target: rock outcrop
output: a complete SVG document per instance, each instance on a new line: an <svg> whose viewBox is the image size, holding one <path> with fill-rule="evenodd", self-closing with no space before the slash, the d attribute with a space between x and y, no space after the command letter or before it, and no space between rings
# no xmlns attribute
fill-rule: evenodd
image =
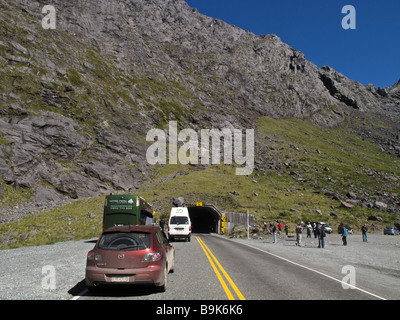
<svg viewBox="0 0 400 320"><path fill-rule="evenodd" d="M375 140L384 149L400 153L400 82L388 88L376 88L372 85L364 86L347 78L328 67L319 68L307 60L304 54L283 43L277 35L258 36L217 19L204 16L181 0L93 0L69 2L60 0L51 1L56 10L57 23L55 31L41 28L43 0L7 0L0 3L0 182L16 187L30 188L37 201L62 197L78 198L119 190L135 189L153 174L145 159L147 145L145 139L147 131L155 127L164 128L169 120L178 120L182 127L199 128L243 127L252 128L260 116L309 119L316 125L332 128L339 126L347 119L350 132Z"/></svg>

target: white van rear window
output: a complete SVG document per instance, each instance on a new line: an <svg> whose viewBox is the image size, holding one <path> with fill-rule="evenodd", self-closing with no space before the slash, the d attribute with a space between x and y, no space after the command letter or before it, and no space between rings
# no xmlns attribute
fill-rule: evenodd
<svg viewBox="0 0 400 320"><path fill-rule="evenodd" d="M172 216L170 220L170 224L189 224L189 221L187 217L181 216Z"/></svg>

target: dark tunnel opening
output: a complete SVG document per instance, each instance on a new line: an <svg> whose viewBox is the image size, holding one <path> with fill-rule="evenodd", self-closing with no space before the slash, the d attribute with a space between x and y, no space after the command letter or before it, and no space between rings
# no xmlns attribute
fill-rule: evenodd
<svg viewBox="0 0 400 320"><path fill-rule="evenodd" d="M192 233L219 233L218 227L219 227L220 216L217 211L212 208L208 207L197 206L195 207L188 207L189 214L192 226Z"/></svg>

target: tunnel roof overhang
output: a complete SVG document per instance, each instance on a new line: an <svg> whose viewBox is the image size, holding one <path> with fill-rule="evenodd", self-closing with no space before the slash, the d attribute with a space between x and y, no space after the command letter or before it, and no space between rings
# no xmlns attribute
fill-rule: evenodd
<svg viewBox="0 0 400 320"><path fill-rule="evenodd" d="M193 232L211 232L220 233L220 223L222 214L214 205L202 204L201 205L197 204L191 205L185 205L188 209L190 218L192 222L192 227Z"/></svg>
<svg viewBox="0 0 400 320"><path fill-rule="evenodd" d="M217 209L214 205L210 204L204 204L200 206L195 204L193 205L194 204L190 205L191 204L185 206L190 210L188 211L194 210L199 211L203 211L207 213L212 215L216 220L220 220L222 217L222 212Z"/></svg>

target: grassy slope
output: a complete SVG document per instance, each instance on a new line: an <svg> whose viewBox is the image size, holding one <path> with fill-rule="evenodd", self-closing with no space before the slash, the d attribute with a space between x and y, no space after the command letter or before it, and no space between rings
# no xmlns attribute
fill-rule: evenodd
<svg viewBox="0 0 400 320"><path fill-rule="evenodd" d="M88 239L99 235L102 230L102 213L104 201L104 196L96 198L81 200L69 204L38 215L33 215L25 218L19 221L2 224L0 226L0 239L2 242L0 248L13 248L30 245L30 246L48 244L63 241L82 239Z"/></svg>
<svg viewBox="0 0 400 320"><path fill-rule="evenodd" d="M264 215L269 220L279 219L285 221L325 220L336 227L339 222L344 221L356 226L366 222L367 217L373 214L378 214L384 219L383 223L393 223L394 215L371 208L363 208L359 206L349 209L340 206L340 201L326 195L326 190L344 196L349 190L359 195L367 195L372 202L377 196L377 192L384 191L400 194L399 182L386 177L400 177L399 160L390 154L380 152L376 146L346 133L343 127L333 130L317 128L303 121L294 119L278 120L263 118L257 124L257 147L268 147L269 151L256 157L282 163L281 167L275 170L255 170L251 176L236 176L234 167L222 164L206 168L178 165L168 165L157 169L155 176L147 185L137 192L153 204L159 216L168 214L172 197L183 196L188 204L198 201L216 204L220 209L243 212L247 209L259 219ZM38 245L67 240L88 238L98 235L101 231L103 196L95 198L77 201L73 203L36 216L27 217L21 221L0 225L0 234L5 247L16 247L24 245ZM329 212L335 212L339 217L330 217ZM94 218L86 217L89 212L95 214ZM240 195L231 195L231 191L237 191ZM12 239L8 244L4 243L4 239ZM261 164L255 166L259 169L266 166ZM317 214L316 209L321 211L322 215ZM24 240L24 236L29 232L29 236ZM172 178L179 171L179 176Z"/></svg>
<svg viewBox="0 0 400 320"><path fill-rule="evenodd" d="M222 209L243 212L248 209L258 217L265 216L269 219L283 219L287 221L325 220L336 226L341 220L356 225L366 222L367 217L374 214L380 215L386 224L393 222L393 215L370 208L355 207L351 209L342 208L340 201L326 195L326 190L344 197L349 190L359 195L368 194L372 202L376 196L376 191L400 192L398 183L385 179L386 175L399 176L399 161L391 156L380 152L377 147L346 134L343 129L331 130L320 129L298 120L282 120L262 119L258 124L259 135L273 138L274 150L264 156L274 160L279 159L285 164L279 170L254 171L250 177L235 176L233 167L221 165L215 165L203 171L197 171L181 177L166 181L141 191L147 200L168 203L173 196L183 196L189 204L197 201L212 202ZM239 196L229 195L233 190L239 192ZM329 216L331 212L337 213L337 218ZM322 211L322 216L317 214L316 209ZM297 181L300 176L304 181Z"/></svg>

